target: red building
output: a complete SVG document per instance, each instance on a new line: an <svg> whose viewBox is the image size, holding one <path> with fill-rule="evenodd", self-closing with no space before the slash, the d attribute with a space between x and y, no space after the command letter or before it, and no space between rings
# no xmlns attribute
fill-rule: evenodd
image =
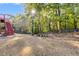
<svg viewBox="0 0 79 59"><path fill-rule="evenodd" d="M0 34L9 35L13 35L14 33L12 25L8 18L7 19L5 14L1 14L0 21Z"/></svg>

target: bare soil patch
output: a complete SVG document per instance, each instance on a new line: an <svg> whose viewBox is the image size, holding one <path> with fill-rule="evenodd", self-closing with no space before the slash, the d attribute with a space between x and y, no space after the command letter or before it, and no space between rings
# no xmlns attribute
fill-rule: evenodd
<svg viewBox="0 0 79 59"><path fill-rule="evenodd" d="M48 37L41 37L33 36L25 34L15 34L14 36L4 37L0 37L0 55L3 56L79 56L79 38L77 38L72 34L74 33L62 33L60 34L48 34Z"/></svg>

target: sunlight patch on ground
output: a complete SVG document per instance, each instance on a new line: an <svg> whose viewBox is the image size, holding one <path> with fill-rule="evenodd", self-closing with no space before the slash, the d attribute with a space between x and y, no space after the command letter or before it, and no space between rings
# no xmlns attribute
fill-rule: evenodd
<svg viewBox="0 0 79 59"><path fill-rule="evenodd" d="M73 36L79 38L79 35L75 35Z"/></svg>
<svg viewBox="0 0 79 59"><path fill-rule="evenodd" d="M15 41L23 38L24 37L16 37L12 39L7 41L8 44L11 44L17 42Z"/></svg>
<svg viewBox="0 0 79 59"><path fill-rule="evenodd" d="M14 46L12 45L16 44L17 40L24 38L22 37L14 37L13 39L7 40L7 42L1 47L7 46L5 45Z"/></svg>
<svg viewBox="0 0 79 59"><path fill-rule="evenodd" d="M70 44L71 44L71 45L76 47L79 48L79 42L77 41L73 41L69 40L71 41L65 41Z"/></svg>
<svg viewBox="0 0 79 59"><path fill-rule="evenodd" d="M32 48L28 46L26 47L25 47L21 50L20 54L23 55L31 55L32 53Z"/></svg>
<svg viewBox="0 0 79 59"><path fill-rule="evenodd" d="M16 40L24 38L22 37L16 37L10 40Z"/></svg>
<svg viewBox="0 0 79 59"><path fill-rule="evenodd" d="M37 45L38 48L43 49L44 49L44 47L40 45Z"/></svg>

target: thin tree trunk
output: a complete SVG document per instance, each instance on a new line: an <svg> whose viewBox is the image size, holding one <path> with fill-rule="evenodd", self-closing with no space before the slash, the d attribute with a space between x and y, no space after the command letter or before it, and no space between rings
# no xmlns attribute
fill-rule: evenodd
<svg viewBox="0 0 79 59"><path fill-rule="evenodd" d="M40 10L39 12L39 20L38 18L39 24L39 29L38 30L40 36L41 30L41 23L40 19L41 21L40 16Z"/></svg>
<svg viewBox="0 0 79 59"><path fill-rule="evenodd" d="M34 25L34 17L32 17L32 36L34 33L34 27L33 29Z"/></svg>
<svg viewBox="0 0 79 59"><path fill-rule="evenodd" d="M77 22L75 18L74 19L74 31L77 31Z"/></svg>
<svg viewBox="0 0 79 59"><path fill-rule="evenodd" d="M57 14L60 18L60 9L58 4ZM61 21L59 21L59 27L58 25L59 29L59 34L61 31Z"/></svg>
<svg viewBox="0 0 79 59"><path fill-rule="evenodd" d="M65 33L67 30L67 23L66 25L67 21L66 19L65 22Z"/></svg>
<svg viewBox="0 0 79 59"><path fill-rule="evenodd" d="M49 27L49 32L51 32L51 22L49 18L49 25L48 23Z"/></svg>

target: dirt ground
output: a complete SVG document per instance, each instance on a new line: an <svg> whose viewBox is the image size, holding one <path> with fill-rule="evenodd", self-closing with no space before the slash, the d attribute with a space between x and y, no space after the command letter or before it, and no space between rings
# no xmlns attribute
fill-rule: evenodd
<svg viewBox="0 0 79 59"><path fill-rule="evenodd" d="M25 34L16 34L12 36L2 37L0 37L0 55L3 56L79 56L79 38L77 37L71 33L65 33L61 34L49 34L48 37L41 37L33 36Z"/></svg>

